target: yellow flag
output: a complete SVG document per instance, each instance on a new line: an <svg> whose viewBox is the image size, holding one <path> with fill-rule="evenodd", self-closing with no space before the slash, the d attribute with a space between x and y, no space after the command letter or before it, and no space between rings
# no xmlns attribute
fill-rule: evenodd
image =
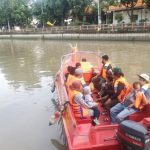
<svg viewBox="0 0 150 150"><path fill-rule="evenodd" d="M51 26L55 26L54 25L56 21L55 20L52 24L50 21L47 21L47 25Z"/></svg>

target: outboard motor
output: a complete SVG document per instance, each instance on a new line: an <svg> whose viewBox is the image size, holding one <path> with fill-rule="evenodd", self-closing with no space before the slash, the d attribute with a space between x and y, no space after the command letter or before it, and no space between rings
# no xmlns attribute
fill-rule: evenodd
<svg viewBox="0 0 150 150"><path fill-rule="evenodd" d="M121 122L120 126L119 124L117 135L118 139L121 144L122 148L122 150L150 150L150 136L148 130L142 125L136 122L130 120L126 120L122 122Z"/></svg>

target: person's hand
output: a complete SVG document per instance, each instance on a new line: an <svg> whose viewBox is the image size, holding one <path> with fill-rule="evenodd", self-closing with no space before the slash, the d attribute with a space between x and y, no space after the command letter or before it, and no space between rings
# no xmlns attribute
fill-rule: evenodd
<svg viewBox="0 0 150 150"><path fill-rule="evenodd" d="M94 104L96 107L100 104L99 103L94 102Z"/></svg>
<svg viewBox="0 0 150 150"><path fill-rule="evenodd" d="M112 100L111 98L108 98L107 102L108 100L108 102Z"/></svg>

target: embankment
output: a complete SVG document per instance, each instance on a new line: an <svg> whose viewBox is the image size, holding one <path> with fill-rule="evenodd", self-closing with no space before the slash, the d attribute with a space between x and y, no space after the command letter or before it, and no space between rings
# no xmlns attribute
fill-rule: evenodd
<svg viewBox="0 0 150 150"><path fill-rule="evenodd" d="M118 33L104 34L100 33L94 34L81 34L77 33L61 34L47 34L42 33L38 34L14 34L0 35L0 39L35 39L52 40L97 40L101 41L105 40L110 41L150 41L150 33Z"/></svg>

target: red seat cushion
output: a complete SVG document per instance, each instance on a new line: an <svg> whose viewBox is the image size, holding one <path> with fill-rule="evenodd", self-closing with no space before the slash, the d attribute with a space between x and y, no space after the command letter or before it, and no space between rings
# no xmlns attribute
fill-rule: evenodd
<svg viewBox="0 0 150 150"><path fill-rule="evenodd" d="M142 111L136 112L136 113L129 116L129 120L137 121L137 122L142 120L142 119L146 117L150 117L150 104L146 105L145 107Z"/></svg>

